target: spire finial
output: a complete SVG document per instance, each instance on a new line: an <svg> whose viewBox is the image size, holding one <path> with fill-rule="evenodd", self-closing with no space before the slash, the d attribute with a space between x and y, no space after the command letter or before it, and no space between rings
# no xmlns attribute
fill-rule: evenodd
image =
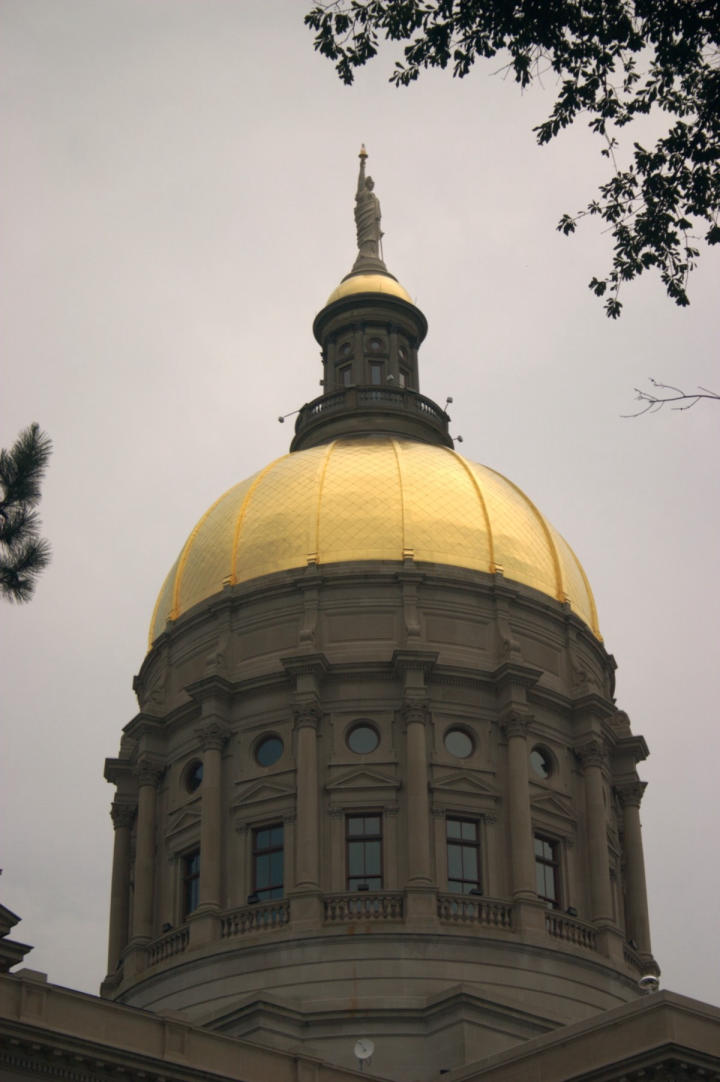
<svg viewBox="0 0 720 1082"><path fill-rule="evenodd" d="M357 236L358 255L351 273L387 272L381 253L381 239L383 235L381 228L381 212L379 199L374 192L374 180L365 171L368 154L363 143L359 155L360 163L358 181L355 199L355 217Z"/></svg>

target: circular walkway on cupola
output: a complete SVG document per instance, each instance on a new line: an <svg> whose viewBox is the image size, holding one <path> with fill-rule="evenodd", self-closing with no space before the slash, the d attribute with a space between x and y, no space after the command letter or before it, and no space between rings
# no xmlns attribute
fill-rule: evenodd
<svg viewBox="0 0 720 1082"><path fill-rule="evenodd" d="M225 587L277 572L304 568L310 562L325 565L359 561L399 561L410 555L415 561L493 573L501 569L505 578L533 588L560 602L566 602L600 639L596 608L585 572L569 545L516 485L488 467L472 463L449 448L386 436L357 438L345 437L276 459L258 473L231 488L214 503L195 526L168 575L156 603L149 634L150 646L171 622Z"/></svg>

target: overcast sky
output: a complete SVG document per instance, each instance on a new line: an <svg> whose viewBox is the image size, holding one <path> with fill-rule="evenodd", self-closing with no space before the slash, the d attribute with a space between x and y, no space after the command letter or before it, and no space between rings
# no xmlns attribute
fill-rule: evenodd
<svg viewBox="0 0 720 1082"><path fill-rule="evenodd" d="M15 937L35 946L26 964L47 971L51 981L95 992L104 974L112 831L103 759L116 754L122 727L137 710L130 683L144 656L148 623L163 579L195 521L221 492L286 450L292 429L275 419L319 394L320 364L310 322L355 257L353 202L359 144L364 140L383 211L385 259L430 320L421 356L422 390L441 402L454 395L452 433L464 435L463 453L498 470L522 487L575 548L593 585L606 644L618 661L618 702L652 750L640 773L649 783L642 811L654 947L667 988L720 1004L720 864L718 848L720 729L717 716L720 405L629 420L633 388L649 378L719 389L718 357L720 252L704 252L687 311L672 306L655 278L627 287L622 320L609 323L586 282L610 263L610 240L594 222L569 239L554 231L558 217L585 204L608 167L589 133L581 128L538 150L530 130L552 106L553 81L524 95L490 63L460 83L440 72L403 91L388 85L389 55L344 88L302 25L304 0L2 0L0 7L1 268L2 446L35 419L55 441L41 512L55 557L30 606L2 606L2 901L24 918Z"/></svg>

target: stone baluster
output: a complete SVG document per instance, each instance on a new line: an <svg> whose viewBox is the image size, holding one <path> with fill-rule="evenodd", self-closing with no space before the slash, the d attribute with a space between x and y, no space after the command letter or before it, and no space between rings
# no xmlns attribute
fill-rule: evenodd
<svg viewBox="0 0 720 1082"><path fill-rule="evenodd" d="M198 730L203 750L202 807L200 842L200 866L198 892L199 909L218 909L220 905L222 861L222 787L221 783L222 751L230 733L223 724L211 719Z"/></svg>
<svg viewBox="0 0 720 1082"><path fill-rule="evenodd" d="M644 861L639 810L646 783L638 781L616 787L623 809L624 836L623 840L626 892L629 924L628 937L635 941L639 953L651 955L651 946Z"/></svg>
<svg viewBox="0 0 720 1082"><path fill-rule="evenodd" d="M501 721L508 747L508 815L511 850L511 882L513 897L517 899L532 899L536 897L532 826L529 793L527 731L530 718L513 711Z"/></svg>
<svg viewBox="0 0 720 1082"><path fill-rule="evenodd" d="M128 942L129 933L130 877L130 833L136 810L136 805L115 800L110 808L114 827L114 844L111 887L108 952L108 974L112 975Z"/></svg>
<svg viewBox="0 0 720 1082"><path fill-rule="evenodd" d="M157 789L161 777L162 771L157 763L148 759L139 761L137 768L138 790L138 803L136 837L135 872L132 930L133 939L148 939L152 937L153 924L156 812Z"/></svg>
<svg viewBox="0 0 720 1082"><path fill-rule="evenodd" d="M404 703L402 711L406 729L407 751L407 783L408 833L407 842L408 864L408 884L415 886L428 886L432 881L430 859L430 828L426 726L429 718L429 713L425 702L408 700Z"/></svg>
<svg viewBox="0 0 720 1082"><path fill-rule="evenodd" d="M585 785L585 800L587 827L587 847L590 876L590 902L591 916L594 921L613 922L612 898L607 837L607 813L603 796L603 773L606 763L606 753L602 741L593 739L574 749L582 765Z"/></svg>
<svg viewBox="0 0 720 1082"><path fill-rule="evenodd" d="M297 705L294 713L296 736L297 776L297 810L295 871L297 888L304 890L319 890L319 845L317 731L321 715L320 709L315 702Z"/></svg>

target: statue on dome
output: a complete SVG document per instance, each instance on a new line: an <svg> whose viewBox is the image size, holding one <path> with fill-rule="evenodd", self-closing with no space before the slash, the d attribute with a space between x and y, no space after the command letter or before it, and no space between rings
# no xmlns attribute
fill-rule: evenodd
<svg viewBox="0 0 720 1082"><path fill-rule="evenodd" d="M368 155L363 143L359 154L360 165L357 190L355 198L355 217L359 258L363 256L382 260L381 249L381 239L383 235L381 229L381 212L379 199L374 192L374 180L365 174L365 166Z"/></svg>

